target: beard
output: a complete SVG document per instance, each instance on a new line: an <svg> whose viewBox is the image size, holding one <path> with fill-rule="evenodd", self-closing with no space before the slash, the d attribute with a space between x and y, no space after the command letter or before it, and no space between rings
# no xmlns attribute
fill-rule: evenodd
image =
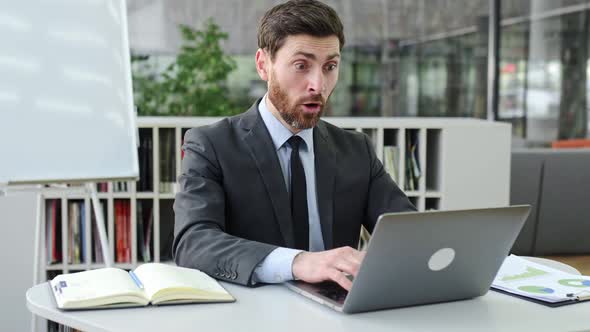
<svg viewBox="0 0 590 332"><path fill-rule="evenodd" d="M293 128L302 130L312 128L318 123L320 118L323 113L326 102L323 98L321 94L316 94L308 97L300 98L290 103L287 93L282 89L278 83L269 82L269 88L268 97L284 121ZM319 111L316 113L307 113L303 110L304 106L303 103L315 103L319 104Z"/></svg>

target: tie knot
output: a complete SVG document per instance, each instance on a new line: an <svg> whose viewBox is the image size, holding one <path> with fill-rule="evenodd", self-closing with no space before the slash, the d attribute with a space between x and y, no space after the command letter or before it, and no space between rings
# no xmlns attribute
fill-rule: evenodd
<svg viewBox="0 0 590 332"><path fill-rule="evenodd" d="M295 136L291 136L287 141L293 150L298 151L299 149L300 144L303 140L300 136L294 135Z"/></svg>

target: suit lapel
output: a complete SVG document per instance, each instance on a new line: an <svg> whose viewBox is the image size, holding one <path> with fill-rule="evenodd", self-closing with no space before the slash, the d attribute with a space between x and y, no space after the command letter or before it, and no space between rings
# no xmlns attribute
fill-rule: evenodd
<svg viewBox="0 0 590 332"><path fill-rule="evenodd" d="M268 193L273 206L275 215L286 246L292 248L294 247L294 237L292 225L289 195L286 187L277 155L269 133L263 121L258 112L259 99L244 115L240 121L240 126L243 130L243 138L249 148Z"/></svg>
<svg viewBox="0 0 590 332"><path fill-rule="evenodd" d="M314 148L316 176L316 187L319 213L321 226L325 249L333 249L333 195L336 167L336 156L334 151L324 123L320 121L314 130Z"/></svg>

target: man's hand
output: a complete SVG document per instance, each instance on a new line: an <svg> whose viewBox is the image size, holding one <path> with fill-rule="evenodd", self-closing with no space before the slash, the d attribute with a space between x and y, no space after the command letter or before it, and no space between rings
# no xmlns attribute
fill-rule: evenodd
<svg viewBox="0 0 590 332"><path fill-rule="evenodd" d="M292 273L295 278L310 283L315 283L330 280L334 281L347 290L350 291L353 283L346 277L345 273L350 274L355 277L362 261L366 253L354 249L350 247L343 247L334 249L320 252L303 252L297 255L294 260L292 266Z"/></svg>

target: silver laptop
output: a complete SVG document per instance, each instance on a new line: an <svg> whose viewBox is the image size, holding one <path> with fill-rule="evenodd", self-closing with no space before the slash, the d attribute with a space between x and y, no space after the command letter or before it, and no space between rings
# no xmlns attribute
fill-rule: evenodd
<svg viewBox="0 0 590 332"><path fill-rule="evenodd" d="M473 298L486 293L503 261L508 254L530 211L529 204L509 207L463 210L396 213L383 214L379 218L368 246L367 252L349 293L333 282L314 284L297 281L285 283L289 288L307 297L341 312L352 313Z"/></svg>

